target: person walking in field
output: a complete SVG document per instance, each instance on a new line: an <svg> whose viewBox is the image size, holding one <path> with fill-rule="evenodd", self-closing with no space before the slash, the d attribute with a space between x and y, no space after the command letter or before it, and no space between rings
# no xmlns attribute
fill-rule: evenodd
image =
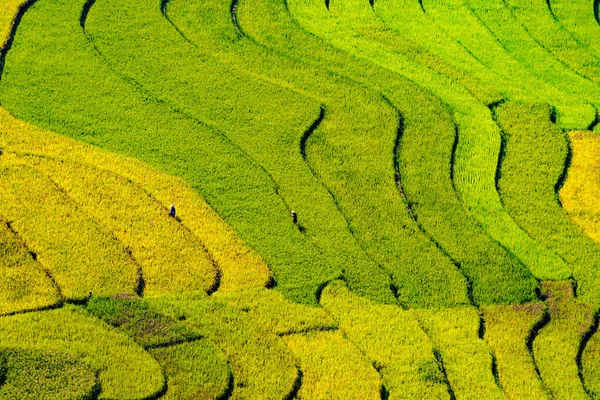
<svg viewBox="0 0 600 400"><path fill-rule="evenodd" d="M169 210L169 216L175 218L176 216L176 209L174 205L172 203Z"/></svg>

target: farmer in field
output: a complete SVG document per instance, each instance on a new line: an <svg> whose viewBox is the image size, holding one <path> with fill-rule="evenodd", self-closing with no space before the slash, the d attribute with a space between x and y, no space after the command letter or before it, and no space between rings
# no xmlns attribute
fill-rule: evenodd
<svg viewBox="0 0 600 400"><path fill-rule="evenodd" d="M172 203L169 210L169 216L175 218L176 216L176 209L174 205Z"/></svg>

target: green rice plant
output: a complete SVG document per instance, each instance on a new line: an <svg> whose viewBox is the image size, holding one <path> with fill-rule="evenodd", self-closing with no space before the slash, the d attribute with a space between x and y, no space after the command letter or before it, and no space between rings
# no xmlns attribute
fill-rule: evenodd
<svg viewBox="0 0 600 400"><path fill-rule="evenodd" d="M512 87L522 88L517 91L510 91L510 87L499 88L504 94L506 90L511 100L539 101L549 103L556 107L557 124L566 129L588 128L596 119L595 108L585 102L585 97L579 98L574 95L561 90L562 86L555 87L549 82L545 82L543 77L537 75L526 66L513 57L474 13L467 3L461 0L422 0L423 7L430 19L435 23L483 64L512 81ZM518 92L535 93L533 99L528 95L524 98L519 96Z"/></svg>
<svg viewBox="0 0 600 400"><path fill-rule="evenodd" d="M381 382L377 372L352 343L348 340L338 331L324 332L317 331L303 334L296 334L285 336L281 339L291 350L299 361L302 372L302 384L297 396L302 399L381 399Z"/></svg>
<svg viewBox="0 0 600 400"><path fill-rule="evenodd" d="M367 252L393 274L395 282L404 282L397 287L400 303L413 306L438 306L465 301L464 283L444 258L434 254L435 250L422 234L403 204L396 205L394 214L373 212L365 207L364 195L368 194L379 207L391 206L378 198L376 190L383 190L381 183L376 186L365 180L365 187L372 187L373 191L350 190L348 181L340 181L339 175L330 174L330 158L323 159L323 155L354 146L366 139L344 140L342 135L356 137L355 128L348 129L348 123L335 116L341 114L340 104L352 111L352 127L362 126L362 121L368 121L372 125L376 123L369 119L375 112L365 113L364 101L354 103L363 96L358 90L348 97L351 82L336 75L349 75L365 84L378 84L377 90L391 89L402 102L403 109L412 104L410 118L403 114L404 134L408 131L418 133L436 124L437 120L428 114L437 112L435 102L427 103L427 107L421 108L416 105L430 96L396 75L375 68L334 48L299 28L290 17L282 2L274 1L241 2L237 8L237 21L248 35L239 37L234 48L222 38L236 36L235 27L231 25L229 6L226 2L182 2L175 0L170 2L167 10L170 19L194 42L220 46L215 55L239 60L242 66L260 75L267 59L269 65L278 66L269 71L269 78L286 85L291 85L326 100L328 107L324 121L307 142L308 160L324 183L328 186L347 215L351 216L351 224L355 236ZM365 171L378 169L385 175L386 171L372 163L367 164L361 161L363 176ZM364 145L358 153L365 154L374 150ZM395 139L380 136L378 140L387 140L390 146ZM353 192L360 193L363 199L350 203L357 195ZM448 276L452 276L452 286L444 284ZM257 44L253 38L265 43L266 47ZM426 287L417 282L430 282ZM285 32L275 36L269 32ZM440 280L438 273L446 277ZM334 68L335 73L326 71ZM379 157L373 152L373 159Z"/></svg>
<svg viewBox="0 0 600 400"><path fill-rule="evenodd" d="M225 355L213 344L209 340L204 339L196 341L165 347L150 349L149 353L160 363L167 377L168 385L167 391L161 399L172 400L213 399L225 398L232 382L232 377Z"/></svg>
<svg viewBox="0 0 600 400"><path fill-rule="evenodd" d="M533 354L541 377L552 398L565 399L583 399L588 398L581 381L577 361L582 340L593 323L593 310L587 305L578 302L574 297L572 282L542 282L542 294L546 299L550 320L539 332L533 342Z"/></svg>
<svg viewBox="0 0 600 400"><path fill-rule="evenodd" d="M198 331L222 350L230 363L234 380L230 399L258 398L263 399L281 399L292 394L299 383L300 376L293 356L289 350L281 341L279 337L265 330L256 316L241 310L237 310L224 303L218 302L204 295L182 297L156 297L147 300L159 313L180 319L184 325L195 331Z"/></svg>
<svg viewBox="0 0 600 400"><path fill-rule="evenodd" d="M9 227L5 221L0 220L0 314L4 315L27 311L37 310L59 305L62 300L61 295L56 285L44 270L42 265L33 258L22 241Z"/></svg>
<svg viewBox="0 0 600 400"><path fill-rule="evenodd" d="M98 399L147 399L162 393L165 385L163 374L157 362L131 339L117 332L112 328L92 317L76 307L68 305L60 309L23 314L0 318L0 347L24 351L61 352L89 366L98 373L98 378L101 389Z"/></svg>
<svg viewBox="0 0 600 400"><path fill-rule="evenodd" d="M431 342L412 313L393 306L383 305L376 305L363 298L351 294L342 282L334 281L324 289L321 299L321 304L334 319L343 333L371 362L381 375L390 399L410 399L420 397L434 399L446 399L450 398L446 379L436 358Z"/></svg>
<svg viewBox="0 0 600 400"><path fill-rule="evenodd" d="M534 75L547 82L598 107L600 96L600 89L596 84L585 79L560 62L547 50L534 41L529 34L527 29L520 25L505 5L503 0L484 1L480 0L466 0L465 2L481 22L494 36L509 54L531 71Z"/></svg>
<svg viewBox="0 0 600 400"><path fill-rule="evenodd" d="M245 242L258 250L272 269L279 289L295 300L314 304L319 286L342 273L342 265L350 276L355 269L351 261L347 263L320 255L332 252L318 248L290 221L288 207L295 206L284 199L289 191L280 190L270 174L243 150L221 132L186 114L188 110L176 112L164 102L148 99L148 92L140 92L126 82L99 58L94 48L82 33L78 22L83 4L70 2L38 3L31 8L22 22L13 47L8 56L0 91L3 105L24 119L114 151L138 157L162 170L182 177L203 193L211 205L238 231ZM364 290L389 302L393 301L387 275L371 263L367 270L356 269L367 282ZM318 104L305 103L313 112L311 120L300 119L296 113L280 120L294 123L283 131L286 140L297 141L318 113ZM268 145L257 145L264 157L276 154L286 160L291 157L270 150ZM209 105L216 102L227 112L226 101L199 101L194 96L194 103ZM257 109L258 103L244 103L258 113L267 114L268 108ZM60 105L42 116L38 110L52 104ZM279 88L261 89L267 100ZM29 56L45 60L45 66L27 61ZM53 35L44 24L50 19L55 20ZM45 44L35 43L49 39L50 35L61 40ZM253 93L259 90L247 83L246 89L239 91ZM319 190L310 189L299 197L308 198ZM211 67L218 72L223 84L222 65ZM52 94L62 93L60 102L52 101ZM249 133L240 120L240 132ZM154 11L161 18L158 2ZM30 64L24 69L19 62ZM42 99L41 92L51 96ZM33 55L39 51L50 53ZM250 118L247 108L244 115ZM207 83L212 80L198 79Z"/></svg>
<svg viewBox="0 0 600 400"><path fill-rule="evenodd" d="M52 276L66 299L73 300L81 300L87 298L90 292L100 294L133 293L138 284L137 267L130 258L121 244L109 235L97 224L80 210L70 198L66 195L50 180L30 167L12 164L7 159L9 155L4 155L0 170L0 212L10 224L12 230L22 238L27 248L35 254L37 260Z"/></svg>
<svg viewBox="0 0 600 400"><path fill-rule="evenodd" d="M556 190L563 176L568 154L568 142L563 132L551 120L551 111L548 106L507 103L496 108L496 117L504 132L505 152L499 171L498 187L505 206L517 223L531 236L560 256L572 270L578 285L577 295L580 300L596 307L600 304L600 297L598 291L598 266L600 262L600 248L577 226L573 224L562 208L557 198ZM560 276L566 278L571 274L563 267Z"/></svg>
<svg viewBox="0 0 600 400"><path fill-rule="evenodd" d="M356 162L341 164L337 161L327 159L327 166L335 162L335 168L340 170L336 175L338 186L334 189L328 184L329 188L338 204L345 214L353 232L362 246L376 262L383 264L391 274L398 274L398 267L395 260L390 257L389 250L395 241L391 238L399 237L396 226L401 225L395 210L400 209L402 205L393 181L393 170L389 170L391 165L376 165L378 153L385 151L392 152L393 135L388 143L389 147L383 148L379 142L377 147L367 146L365 142L360 143L345 137L343 143L336 144L336 148L326 150L326 152L336 154L348 148L347 155L336 155L335 160L340 160L346 158L354 159L359 156L362 164ZM312 160L312 139L322 131L321 127L329 132L334 131L337 136L342 134L362 137L366 135L362 132L372 132L373 138L369 138L369 143L375 140L375 130L380 129L385 130L389 134L393 134L398 122L394 112L390 112L388 106L376 96L365 96L362 89L351 89L355 95L365 99L360 108L344 100L343 108L334 104L332 109L327 108L323 122L312 137L306 150L308 158L317 173L323 171ZM366 269L361 270L348 268L343 268L352 288L364 294L366 285L376 287L373 278L365 277ZM427 291L441 298L439 291L432 288L415 287L414 282L407 282L406 289L400 288L402 300L417 303L422 302L422 292ZM229 6L222 2L219 17L230 25ZM95 37L103 33L97 34L92 28L94 19L94 11L92 10L88 23L90 32ZM369 192L369 203L365 202L365 192L361 189L365 185L374 186ZM383 214L365 211L365 207L372 207L375 203ZM377 237L372 238L373 234L369 232L379 224L385 224L381 229L382 233L376 231ZM172 11L178 2L174 2L168 6L169 15L176 19ZM204 51L209 46L203 42L199 42L198 48ZM363 209L365 213L360 213L361 220L358 219L357 205ZM290 70L289 63L286 74L290 76L298 71ZM436 249L429 245L431 250L421 258L429 256ZM389 199L394 197L396 204L400 207L393 207ZM347 97L348 86L345 85L342 97ZM379 186L385 190L385 194L378 195ZM215 24L198 24L204 29ZM462 284L460 277L453 273L458 284ZM391 178L384 182L381 177L385 174ZM362 242L361 237L369 237L369 242ZM361 155L366 152L373 155L367 158ZM418 273L419 269L413 268L411 264L411 272ZM304 85L303 91L309 90L310 86ZM378 110L377 105L384 107L384 111ZM330 89L327 87L327 96L331 96ZM340 196L339 190L344 190L344 196ZM181 102L184 96L178 96L179 100L173 99ZM402 276L409 276L409 273L402 272ZM440 281L440 277L434 276L435 281ZM353 238L347 237L353 240L353 246L357 246ZM351 144L360 149L350 148ZM123 50L114 48L113 52ZM445 261L448 268L453 267ZM425 268L422 273L429 273ZM395 279L399 281L407 281L404 279ZM384 298L385 302L390 302L389 299ZM203 3L203 7L211 7ZM264 68L264 60L260 66ZM204 34L199 34L201 40ZM403 261L409 257L403 256ZM323 236L323 240L330 240ZM302 77L308 76L305 72ZM107 8L108 12L114 10ZM368 170L376 168L373 172ZM374 218L379 223L374 223ZM330 250L335 250L335 245ZM115 25L104 23L103 25ZM273 71L279 71L278 67ZM162 57L158 61L166 58ZM369 163L367 167L364 163ZM348 177L343 179L343 175Z"/></svg>
<svg viewBox="0 0 600 400"><path fill-rule="evenodd" d="M529 348L529 341L534 338L538 328L544 321L546 314L543 304L539 303L529 303L531 304L508 306L491 306L483 308L482 313L485 323L484 339L492 350L497 366L497 373L499 382L506 395L510 399L550 399L549 395L546 391L536 370L536 366Z"/></svg>
<svg viewBox="0 0 600 400"><path fill-rule="evenodd" d="M340 7L340 20L333 19L325 7L315 1L289 1L290 11L304 26L340 48L371 60L375 64L406 76L434 92L452 108L458 127L458 143L455 154L454 181L460 195L472 214L488 234L501 243L534 269L550 270L558 258L526 235L511 219L503 208L495 188L496 156L500 148L500 138L498 129L490 117L489 110L481 104L464 89L441 75L417 66L411 61L396 53L383 49L383 45L366 37L354 34L353 25L364 25L362 16L367 10L355 13L359 6L354 2L332 2L330 8ZM458 260L473 287L473 297L477 304L526 301L533 297L533 289L536 284L526 267L514 261L505 253L499 264L491 263L484 267L471 261L464 265ZM454 240L449 243L456 246L458 241ZM427 225L437 223L430 220Z"/></svg>
<svg viewBox="0 0 600 400"><path fill-rule="evenodd" d="M206 202L202 196L188 184L179 178L158 172L142 162L102 150L28 124L11 116L6 110L0 108L0 147L7 151L24 154L32 154L77 162L119 175L140 187L165 208L176 203L178 220L201 240L221 271L219 292L233 292L249 288L265 286L271 279L268 267L257 253L244 244L230 226L226 224Z"/></svg>
<svg viewBox="0 0 600 400"><path fill-rule="evenodd" d="M564 28L555 18L549 5L550 1L538 0L510 0L505 3L514 18L523 25L527 32L534 40L577 73L595 82L600 82L600 59L583 46L574 35Z"/></svg>
<svg viewBox="0 0 600 400"><path fill-rule="evenodd" d="M68 162L43 156L44 157L16 157L49 178L59 186L80 209L100 224L105 231L109 232L126 247L140 267L143 281L143 293L148 296L175 293L202 291L206 292L213 291L218 287L218 266L214 265L200 241L189 231L168 214L168 209L150 197L148 193L121 176L76 162Z"/></svg>
<svg viewBox="0 0 600 400"><path fill-rule="evenodd" d="M465 307L442 310L417 310L413 311L431 340L443 363L445 374L456 398L473 399L502 399L506 396L493 375L493 360L490 348L486 344L479 336L481 322L478 310L472 307Z"/></svg>
<svg viewBox="0 0 600 400"><path fill-rule="evenodd" d="M0 358L5 372L3 383L0 387L0 399L38 400L42 399L71 400L92 400L100 393L100 388L96 379L96 371L84 363L59 352L47 352L36 350L9 349L0 349Z"/></svg>

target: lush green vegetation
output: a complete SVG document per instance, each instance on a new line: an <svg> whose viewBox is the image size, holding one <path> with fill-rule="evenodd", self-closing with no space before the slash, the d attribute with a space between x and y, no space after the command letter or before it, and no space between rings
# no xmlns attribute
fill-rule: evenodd
<svg viewBox="0 0 600 400"><path fill-rule="evenodd" d="M88 1L7 1L0 8L0 307L0 397L31 399L289 399L296 398L571 399L600 397L598 315L597 154L600 143L594 132L567 132L562 129L588 128L596 124L598 49L591 37L598 28L598 5L582 1L464 0L252 0ZM177 207L176 217L168 216L171 203Z"/></svg>

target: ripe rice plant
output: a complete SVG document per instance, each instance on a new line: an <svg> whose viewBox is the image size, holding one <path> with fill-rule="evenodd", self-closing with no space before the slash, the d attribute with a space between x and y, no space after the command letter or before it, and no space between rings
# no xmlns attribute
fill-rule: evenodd
<svg viewBox="0 0 600 400"><path fill-rule="evenodd" d="M580 300L596 307L600 305L598 266L600 262L600 248L573 223L561 208L557 198L556 190L563 176L568 152L568 145L565 135L551 120L551 111L547 106L506 103L497 108L496 115L504 133L505 145L505 152L500 168L498 186L505 205L515 220L527 233L560 256L573 272L578 284L577 296ZM569 270L558 265L558 273L552 279L562 276L564 280L569 276Z"/></svg>
<svg viewBox="0 0 600 400"><path fill-rule="evenodd" d="M3 48L9 35L15 17L19 8L24 1L22 0L5 0L0 6L0 48Z"/></svg>
<svg viewBox="0 0 600 400"><path fill-rule="evenodd" d="M121 156L93 147L36 127L14 118L5 110L0 107L0 128L4 134L0 136L0 145L4 150L22 154L33 154L82 163L104 171L109 171L126 179L139 186L166 209L172 204L177 204L177 216L181 223L201 240L219 267L221 272L219 292L233 292L249 288L266 286L270 279L270 271L258 254L243 243L230 226L226 224L206 202L199 193L182 180L159 172L137 160Z"/></svg>
<svg viewBox="0 0 600 400"><path fill-rule="evenodd" d="M537 332L537 328L543 323L546 313L543 305L539 303L531 303L526 305L506 306L491 306L483 308L483 316L485 323L484 339L492 350L497 364L497 372L500 385L509 399L546 399L550 398L537 372L535 363L529 345Z"/></svg>
<svg viewBox="0 0 600 400"><path fill-rule="evenodd" d="M101 390L96 378L96 372L83 362L59 352L52 351L48 352L36 350L0 349L0 359L4 370L3 383L0 387L0 399L36 400L50 398L60 400L87 400L95 398Z"/></svg>
<svg viewBox="0 0 600 400"><path fill-rule="evenodd" d="M572 131L568 135L572 155L567 177L561 190L559 196L562 207L567 213L572 221L578 225L594 242L600 243L600 228L598 216L600 209L597 200L600 193L600 182L598 178L598 170L600 166L600 161L597 156L600 151L600 137L595 133L587 131Z"/></svg>
<svg viewBox="0 0 600 400"><path fill-rule="evenodd" d="M4 315L27 311L39 310L59 305L62 300L61 295L56 285L45 272L41 264L33 259L32 255L27 249L24 243L15 234L4 221L0 220L0 314Z"/></svg>
<svg viewBox="0 0 600 400"><path fill-rule="evenodd" d="M141 269L143 293L149 296L173 293L180 293L202 291L207 292L215 290L219 284L219 273L218 266L214 265L203 245L192 233L168 215L168 209L152 199L146 192L127 180L112 173L89 167L84 164L53 159L48 157L17 157L23 162L48 177L59 186L80 209L100 224L105 231L109 232L125 246Z"/></svg>
<svg viewBox="0 0 600 400"><path fill-rule="evenodd" d="M475 399L502 399L506 397L493 374L493 359L490 349L479 336L481 322L477 309L470 307L438 310L418 310L413 312L429 336L444 365L444 369L449 383L456 398Z"/></svg>
<svg viewBox="0 0 600 400"><path fill-rule="evenodd" d="M156 396L164 390L164 376L157 362L131 339L123 335L74 306L66 306L57 310L38 312L0 318L0 347L22 351L60 352L84 362L97 372L101 390L98 399L145 399Z"/></svg>
<svg viewBox="0 0 600 400"><path fill-rule="evenodd" d="M533 342L533 354L541 377L544 384L553 398L578 399L584 399L588 398L579 376L577 360L582 339L593 323L593 310L588 306L578 302L574 297L572 282L542 282L542 294L546 299L550 320L539 332Z"/></svg>
<svg viewBox="0 0 600 400"><path fill-rule="evenodd" d="M296 334L285 336L281 339L291 350L299 361L302 372L302 384L297 396L303 399L342 399L373 400L381 398L381 384L379 375L370 363L366 360L358 349L338 331L326 332L315 331L303 334Z"/></svg>
<svg viewBox="0 0 600 400"><path fill-rule="evenodd" d="M18 234L46 270L50 272L65 298L71 300L82 300L88 297L89 293L102 294L134 293L138 285L138 269L121 244L106 233L99 225L78 209L74 202L50 180L30 167L19 165L12 165L3 155L4 162L0 165L0 212L10 224L12 230Z"/></svg>
<svg viewBox="0 0 600 400"><path fill-rule="evenodd" d="M380 373L385 387L391 398L413 398L421 396L430 399L450 399L447 380L442 372L442 368L435 356L432 343L420 326L418 321L411 312L387 305L376 305L363 298L351 294L342 282L337 281L330 284L324 289L321 299L321 304L334 319L345 336L360 349Z"/></svg>
<svg viewBox="0 0 600 400"><path fill-rule="evenodd" d="M177 344L173 346L150 349L149 353L158 361L168 378L168 390L161 399L168 400L214 399L225 398L233 383L232 376L225 356L216 346L206 339L202 339L194 342Z"/></svg>

